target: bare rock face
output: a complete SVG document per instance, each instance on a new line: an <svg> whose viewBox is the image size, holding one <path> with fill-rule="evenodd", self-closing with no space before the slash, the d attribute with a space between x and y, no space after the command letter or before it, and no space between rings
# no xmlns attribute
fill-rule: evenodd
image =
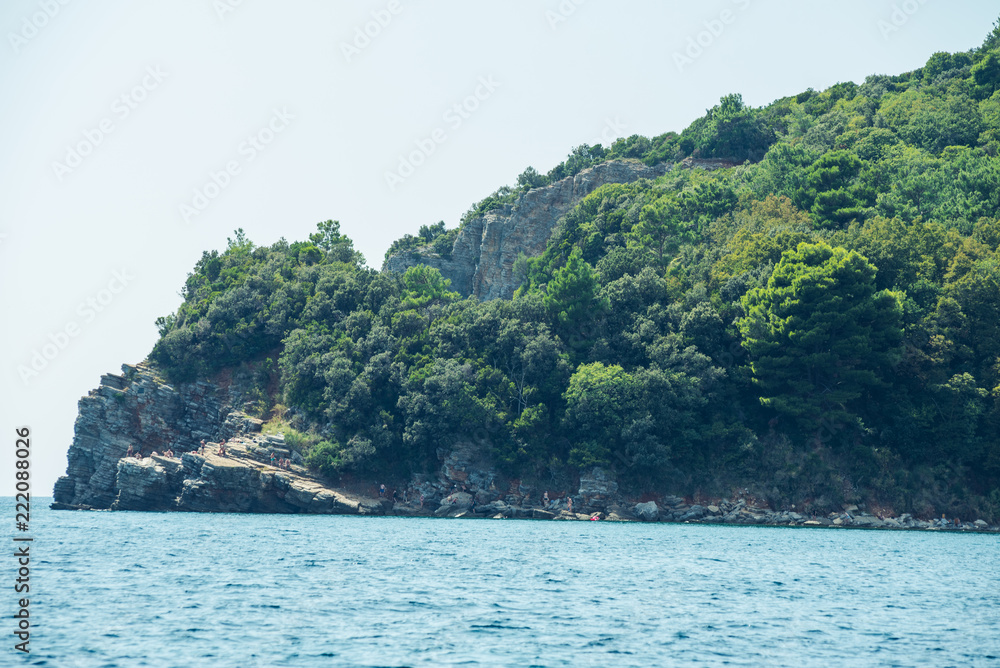
<svg viewBox="0 0 1000 668"><path fill-rule="evenodd" d="M55 484L54 495L56 504L109 509L118 496L118 476L153 486L160 484L157 469L165 471L161 462L147 467L119 469L119 463L130 447L149 455L155 450L161 453L169 448L179 453L196 449L202 439L210 439L220 432L232 401L229 393L206 381L190 383L176 389L167 384L149 367L141 365L123 365L123 375L109 374L102 376L100 386L79 400L74 440L69 450L67 474Z"/></svg>
<svg viewBox="0 0 1000 668"><path fill-rule="evenodd" d="M581 473L578 495L585 497L595 496L612 497L618 492L618 486L613 473L600 467L596 467L588 472Z"/></svg>
<svg viewBox="0 0 1000 668"><path fill-rule="evenodd" d="M653 522L657 521L659 514L659 509L654 501L648 501L650 502L636 504L632 512L642 521Z"/></svg>
<svg viewBox="0 0 1000 668"><path fill-rule="evenodd" d="M217 512L360 514L386 514L392 503L344 493L327 487L301 466L294 464L287 470L268 465L270 451L289 452L275 447L284 440L259 434L262 422L234 409L242 402L242 391L236 382L223 385L200 381L173 388L160 379L152 368L142 365L123 365L123 375L108 374L102 377L101 386L80 400L73 444L69 449L67 474L55 483L53 508ZM228 439L227 456L219 456L217 439ZM205 455L198 452L201 441L206 440ZM127 456L129 447L143 456ZM163 454L168 450L174 451L171 458Z"/></svg>
<svg viewBox="0 0 1000 668"><path fill-rule="evenodd" d="M521 252L531 257L542 253L558 220L571 210L585 197L601 186L610 183L629 183L642 178L652 179L663 175L674 166L665 164L650 167L636 161L612 161L600 164L548 186L531 190L524 194L513 204L472 219L459 233L454 244L451 259L412 251L400 253L387 259L382 269L401 273L411 266L425 264L439 269L444 277L451 280L451 288L464 296L474 295L483 300L512 297L519 284L513 274L513 264Z"/></svg>

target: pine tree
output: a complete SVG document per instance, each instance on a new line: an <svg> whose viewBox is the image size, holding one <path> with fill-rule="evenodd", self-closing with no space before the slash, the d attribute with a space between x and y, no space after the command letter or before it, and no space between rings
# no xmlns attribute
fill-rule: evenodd
<svg viewBox="0 0 1000 668"><path fill-rule="evenodd" d="M900 297L889 291L875 292L875 268L859 253L821 243L816 244L800 243L796 250L785 252L765 287L753 289L742 299L746 315L738 324L751 357L754 382L761 388L761 403L794 420L805 430L817 430L823 425L844 425L856 421L856 403L869 388L882 384L883 372L902 341Z"/></svg>

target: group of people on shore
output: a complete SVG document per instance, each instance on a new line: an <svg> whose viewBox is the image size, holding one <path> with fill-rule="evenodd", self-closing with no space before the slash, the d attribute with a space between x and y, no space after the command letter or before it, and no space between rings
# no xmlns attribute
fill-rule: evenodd
<svg viewBox="0 0 1000 668"><path fill-rule="evenodd" d="M134 457L139 460L141 460L145 458L140 449L136 450L132 448L134 447L130 444L125 455L126 458ZM162 454L155 450L151 452L150 456L154 457L161 456L172 458L176 456L172 449L168 448Z"/></svg>
<svg viewBox="0 0 1000 668"><path fill-rule="evenodd" d="M284 470L290 470L291 464L291 459L287 458L278 458L271 452L270 461L271 466Z"/></svg>
<svg viewBox="0 0 1000 668"><path fill-rule="evenodd" d="M403 503L409 503L406 491L404 488L401 495L397 488L393 488L391 494L387 490L386 485L383 483L378 485L378 498L391 498L394 503L398 503L401 499ZM423 495L421 495L421 505L423 500Z"/></svg>
<svg viewBox="0 0 1000 668"><path fill-rule="evenodd" d="M271 466L284 470L291 470L292 460L289 458L278 458L272 452L270 460ZM140 449L136 449L130 444L125 455L126 458L134 457L140 460L144 458ZM227 448L226 439L222 439L219 443L216 453L218 456L227 457ZM162 454L155 450L151 452L151 457L161 456L172 458L176 456L174 451L168 447ZM205 440L201 440L197 452L204 457L206 450L207 445ZM385 487L383 484L379 496L385 495ZM394 500L397 499L395 490L393 496Z"/></svg>
<svg viewBox="0 0 1000 668"><path fill-rule="evenodd" d="M227 440L223 439L219 443L218 448L216 454L223 457L227 456L226 441ZM198 454L204 456L206 449L206 441L201 439L198 450Z"/></svg>

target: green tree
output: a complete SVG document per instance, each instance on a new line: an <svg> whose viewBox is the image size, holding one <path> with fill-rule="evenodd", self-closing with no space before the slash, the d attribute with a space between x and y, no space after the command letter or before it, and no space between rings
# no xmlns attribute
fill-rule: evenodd
<svg viewBox="0 0 1000 668"><path fill-rule="evenodd" d="M806 430L818 430L821 424L853 422L858 415L856 402L868 389L881 383L881 377L901 341L901 308L897 294L875 289L876 269L862 255L822 243L800 243L796 250L785 253L765 287L752 289L742 300L747 315L737 322L750 357L754 382L761 388L761 403L794 420Z"/></svg>
<svg viewBox="0 0 1000 668"><path fill-rule="evenodd" d="M601 314L605 308L604 302L597 298L598 286L596 272L582 257L581 250L577 247L572 251L566 264L555 271L547 289L543 302L546 309L553 321L569 328L577 327Z"/></svg>
<svg viewBox="0 0 1000 668"><path fill-rule="evenodd" d="M460 298L459 294L448 289L451 283L450 279L444 279L438 269L421 264L408 268L403 277L403 284L405 289L404 308L418 308L423 307L433 302L451 302Z"/></svg>
<svg viewBox="0 0 1000 668"><path fill-rule="evenodd" d="M614 454L622 451L622 431L630 425L632 416L639 411L641 387L634 377L617 365L606 366L601 362L581 365L571 377L565 394L566 410L564 425L572 436L573 445L570 451L570 463L581 468L612 465Z"/></svg>
<svg viewBox="0 0 1000 668"><path fill-rule="evenodd" d="M971 68L971 75L976 86L975 91L978 99L985 99L991 96L1000 86L1000 49L995 49L990 51L977 63Z"/></svg>
<svg viewBox="0 0 1000 668"><path fill-rule="evenodd" d="M688 227L682 219L682 214L680 205L674 197L668 195L657 199L652 203L642 208L639 218L639 223L635 226L630 234L635 243L641 247L651 249L655 254L660 265L664 265L664 255L676 251L682 241L687 238Z"/></svg>
<svg viewBox="0 0 1000 668"><path fill-rule="evenodd" d="M764 120L758 111L745 105L741 94L732 94L721 98L720 104L710 110L694 142L694 151L701 157L710 157L728 159L737 162L748 160L760 160L776 140L775 132Z"/></svg>
<svg viewBox="0 0 1000 668"><path fill-rule="evenodd" d="M362 255L354 249L352 239L340 233L340 222L335 220L326 220L317 224L318 231L309 236L309 240L317 247L325 252L330 260L355 264L360 264L364 261Z"/></svg>

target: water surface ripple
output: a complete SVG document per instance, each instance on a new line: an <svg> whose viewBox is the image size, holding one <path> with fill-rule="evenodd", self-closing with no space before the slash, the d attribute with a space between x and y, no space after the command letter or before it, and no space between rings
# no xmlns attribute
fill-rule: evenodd
<svg viewBox="0 0 1000 668"><path fill-rule="evenodd" d="M36 539L32 547L32 665L61 667L320 666L627 666L681 665L814 666L862 665L897 666L1000 665L1000 537L983 535L594 522L478 521L330 516L55 512L36 508L32 514ZM9 558L4 565L9 582L13 571Z"/></svg>

